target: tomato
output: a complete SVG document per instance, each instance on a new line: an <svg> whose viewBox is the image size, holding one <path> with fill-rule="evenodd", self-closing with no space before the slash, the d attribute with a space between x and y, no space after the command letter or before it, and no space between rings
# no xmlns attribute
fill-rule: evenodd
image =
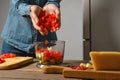
<svg viewBox="0 0 120 80"><path fill-rule="evenodd" d="M42 53L43 54L41 60L41 62L53 64L53 63L56 64L61 62L63 56L61 52L58 50L59 51L50 50L46 48L42 48L36 51L40 54Z"/></svg>
<svg viewBox="0 0 120 80"><path fill-rule="evenodd" d="M70 67L73 69L75 69L79 66L76 65L72 65Z"/></svg>
<svg viewBox="0 0 120 80"><path fill-rule="evenodd" d="M0 63L4 63L6 61L4 59L0 58Z"/></svg>
<svg viewBox="0 0 120 80"><path fill-rule="evenodd" d="M45 40L45 45L48 45L49 43L49 41L47 40Z"/></svg>
<svg viewBox="0 0 120 80"><path fill-rule="evenodd" d="M72 65L70 66L72 69L81 70L86 70L88 68L86 66L82 66Z"/></svg>
<svg viewBox="0 0 120 80"><path fill-rule="evenodd" d="M4 59L7 58L11 58L16 57L16 54L12 53L5 53L1 55L0 54L0 58Z"/></svg>
<svg viewBox="0 0 120 80"><path fill-rule="evenodd" d="M59 28L59 26L58 21L59 23L58 19L57 19L55 14L45 14L45 11L42 11L39 17L39 27L40 27L42 32L47 35L48 33L48 31L54 32L58 30Z"/></svg>
<svg viewBox="0 0 120 80"><path fill-rule="evenodd" d="M5 53L1 55L0 56L0 63L4 63L6 58L11 58L16 57L16 54L12 53Z"/></svg>

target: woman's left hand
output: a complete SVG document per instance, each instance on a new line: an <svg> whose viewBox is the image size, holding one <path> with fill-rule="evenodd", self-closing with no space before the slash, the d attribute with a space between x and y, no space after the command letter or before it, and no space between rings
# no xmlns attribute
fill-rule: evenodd
<svg viewBox="0 0 120 80"><path fill-rule="evenodd" d="M60 8L59 8L54 4L48 4L44 6L43 9L46 13L47 14L56 14L56 19L57 17L59 24L58 22L59 25L59 29L61 25L61 17L60 12Z"/></svg>

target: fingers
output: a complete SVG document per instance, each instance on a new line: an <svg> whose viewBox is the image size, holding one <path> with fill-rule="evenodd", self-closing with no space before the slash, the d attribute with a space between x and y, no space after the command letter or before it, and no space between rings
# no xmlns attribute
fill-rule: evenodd
<svg viewBox="0 0 120 80"><path fill-rule="evenodd" d="M40 32L42 36L43 34L44 36L44 34L41 29L39 25L37 25L34 19L31 19L33 24L34 28Z"/></svg>
<svg viewBox="0 0 120 80"><path fill-rule="evenodd" d="M38 30L41 34L42 35L46 35L48 33L45 29L44 31L42 27L40 27L40 22L41 22L39 18L40 14L41 11L45 11L45 14L55 14L57 19L56 22L56 23L58 24L54 25L55 29L55 31L53 27L52 31L54 32L59 29L61 24L60 15L60 10L56 5L52 4L47 4L49 5L44 6L42 10L40 7L36 6L31 7L31 9L32 9L30 14L31 18L34 28ZM58 22L59 23L57 23L57 22Z"/></svg>
<svg viewBox="0 0 120 80"><path fill-rule="evenodd" d="M39 20L35 14L31 13L30 14L33 25L35 29L40 30L40 27L38 26Z"/></svg>
<svg viewBox="0 0 120 80"><path fill-rule="evenodd" d="M59 24L58 30L60 28L61 24L61 18L60 9L56 9L55 11L57 20L58 20L58 26Z"/></svg>
<svg viewBox="0 0 120 80"><path fill-rule="evenodd" d="M32 17L36 24L40 23L39 22L39 19L37 15L33 14L32 13Z"/></svg>
<svg viewBox="0 0 120 80"><path fill-rule="evenodd" d="M55 9L56 18L58 18L59 20L60 16L60 10L59 9Z"/></svg>

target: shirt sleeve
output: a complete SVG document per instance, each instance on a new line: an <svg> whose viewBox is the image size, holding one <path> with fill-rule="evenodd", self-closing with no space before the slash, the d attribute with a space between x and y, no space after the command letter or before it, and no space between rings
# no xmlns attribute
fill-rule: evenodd
<svg viewBox="0 0 120 80"><path fill-rule="evenodd" d="M47 0L49 1L45 4L50 4L50 3L54 4L58 7L60 7L60 4L61 0Z"/></svg>
<svg viewBox="0 0 120 80"><path fill-rule="evenodd" d="M22 15L29 15L30 13L30 9L31 5L27 3L30 1L28 0L12 0L15 6L15 8L18 13Z"/></svg>

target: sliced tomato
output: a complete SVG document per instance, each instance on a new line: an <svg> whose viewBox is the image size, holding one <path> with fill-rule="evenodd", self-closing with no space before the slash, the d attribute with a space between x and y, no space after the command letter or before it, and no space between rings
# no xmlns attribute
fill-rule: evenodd
<svg viewBox="0 0 120 80"><path fill-rule="evenodd" d="M45 40L45 45L48 45L49 43L49 41L47 40Z"/></svg>
<svg viewBox="0 0 120 80"><path fill-rule="evenodd" d="M4 63L6 61L4 59L0 58L0 63Z"/></svg>
<svg viewBox="0 0 120 80"><path fill-rule="evenodd" d="M42 11L39 18L39 27L40 27L42 32L46 35L48 34L48 31L54 32L58 30L59 28L59 23L58 25L59 21L58 19L57 19L55 14L45 14L45 11Z"/></svg>
<svg viewBox="0 0 120 80"><path fill-rule="evenodd" d="M82 66L72 65L70 66L72 69L81 70L86 70L88 68L86 66Z"/></svg>
<svg viewBox="0 0 120 80"><path fill-rule="evenodd" d="M12 53L5 53L1 55L0 54L0 58L4 59L7 58L11 58L16 57L16 54Z"/></svg>
<svg viewBox="0 0 120 80"><path fill-rule="evenodd" d="M0 56L0 63L4 63L6 58L11 58L16 57L16 54L12 53L5 53L1 55Z"/></svg>

